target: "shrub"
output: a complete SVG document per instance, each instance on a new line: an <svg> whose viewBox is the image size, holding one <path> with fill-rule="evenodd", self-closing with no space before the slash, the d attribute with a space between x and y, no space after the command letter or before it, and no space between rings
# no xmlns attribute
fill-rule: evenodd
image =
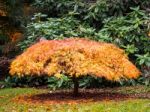
<svg viewBox="0 0 150 112"><path fill-rule="evenodd" d="M135 7L139 6L141 10L142 9L148 12L149 12L149 7L150 3L149 0L143 0L145 1L137 0L56 0L58 1L50 0L35 0L35 1L33 4L36 8L41 9L42 9L41 11L42 13L46 13L49 17L63 17L69 14L70 15L72 15L78 19L82 21L85 20L92 26L100 28L102 26L103 26L101 22L105 19L109 17L115 16L115 17L127 15L125 14L131 12L130 7ZM99 27L99 23L101 23L100 25ZM53 13L54 12L56 13Z"/></svg>
<svg viewBox="0 0 150 112"><path fill-rule="evenodd" d="M40 87L42 84L42 86L45 85L43 86L47 85L47 83L48 77L41 77L43 76L39 77L36 77L32 76L34 77L29 76L31 77L28 76L24 77L20 77L16 76L12 77L7 75L5 79L1 80L0 81L0 88L4 88L17 87L31 87L35 86L36 87Z"/></svg>
<svg viewBox="0 0 150 112"><path fill-rule="evenodd" d="M71 78L70 78L65 75L61 74L60 77L61 75L61 79L59 76L55 76L49 77L47 79L47 83L48 87L54 90L58 89L62 88L60 89L65 88L72 88L73 84Z"/></svg>
<svg viewBox="0 0 150 112"><path fill-rule="evenodd" d="M123 16L115 18L110 18L105 20L104 23L105 24L103 28L97 33L97 40L103 40L105 41L114 43L125 49L126 52L129 56L131 60L136 61L136 56L137 54L142 55L146 54L146 53L150 52L150 39L147 32L149 31L149 28L148 23L149 19L148 15L137 7L138 8L132 8L133 11L126 16L123 17Z"/></svg>
<svg viewBox="0 0 150 112"><path fill-rule="evenodd" d="M48 14L51 17L58 17L63 16L71 12L82 14L84 14L86 12L86 8L88 5L85 0L56 0L58 1L50 0L35 0L34 4L33 2L33 6L34 6L39 9L42 9L43 12ZM44 8L44 12L43 10Z"/></svg>
<svg viewBox="0 0 150 112"><path fill-rule="evenodd" d="M77 36L85 37L89 37L94 35L94 33L95 29L92 28L87 25L83 24L79 21L72 17L66 17L62 18L48 18L47 21L36 21L29 24L28 23L26 35L26 39L25 39L18 44L21 49L23 50L30 46L32 44L38 41L42 37L43 37L49 40L56 39L60 39L68 37L79 37Z"/></svg>
<svg viewBox="0 0 150 112"><path fill-rule="evenodd" d="M95 34L97 35L95 39L99 41L111 42L112 43L116 44L122 48L125 49L126 55L127 53L131 61L137 65L141 70L142 72L142 76L138 79L140 80L135 80L134 82L137 83L148 85L150 84L150 83L148 84L149 81L146 80L150 80L149 78L145 78L145 74L146 76L149 74L147 69L144 68L148 68L150 64L149 58L150 46L149 30L150 26L149 21L150 23L149 16L145 11L139 9L139 7L135 7L137 8L131 8L132 12L128 13L126 16L116 17L109 18L104 21L104 27L97 33ZM133 84L133 80L128 82L125 83L127 84Z"/></svg>
<svg viewBox="0 0 150 112"><path fill-rule="evenodd" d="M136 78L140 73L136 67L129 61L123 50L122 50L111 44L104 43L92 41L91 40L74 38L69 38L71 39L59 40L55 40L47 41L49 40L44 40L34 45L29 48L22 54L15 59L12 63L10 69L10 74L13 75L17 74L19 76L34 75L41 76L46 74L49 76L55 75L56 77L61 78L61 74L64 74L72 78L74 83L74 94L77 95L78 91L78 77L89 75L91 75L99 77L104 77L108 80L112 80L117 81L123 78Z"/></svg>

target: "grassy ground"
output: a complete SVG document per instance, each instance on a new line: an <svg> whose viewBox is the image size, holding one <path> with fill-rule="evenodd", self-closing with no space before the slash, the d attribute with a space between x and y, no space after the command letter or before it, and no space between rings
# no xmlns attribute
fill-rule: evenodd
<svg viewBox="0 0 150 112"><path fill-rule="evenodd" d="M49 92L50 91L45 89L25 88L19 88L1 89L0 92L0 112L150 112L150 99L144 96L144 95L150 95L150 89L149 87L145 87L139 86L141 87L126 87L111 89L100 89L101 91L114 93L127 94L142 94L143 96L144 97L138 98L131 98L124 100L108 100L104 99L100 101L92 102L81 103L67 104L68 103L60 104L59 102L54 104L46 104L46 105L40 100L38 104L30 103L22 103L14 101L14 99L18 96L22 96L27 95L27 96L45 93Z"/></svg>

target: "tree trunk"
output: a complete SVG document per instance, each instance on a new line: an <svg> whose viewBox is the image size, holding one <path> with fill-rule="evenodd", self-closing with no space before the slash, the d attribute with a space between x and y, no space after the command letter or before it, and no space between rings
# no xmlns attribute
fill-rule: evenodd
<svg viewBox="0 0 150 112"><path fill-rule="evenodd" d="M79 85L77 77L74 75L73 78L74 87L73 94L75 97L78 96L78 91Z"/></svg>

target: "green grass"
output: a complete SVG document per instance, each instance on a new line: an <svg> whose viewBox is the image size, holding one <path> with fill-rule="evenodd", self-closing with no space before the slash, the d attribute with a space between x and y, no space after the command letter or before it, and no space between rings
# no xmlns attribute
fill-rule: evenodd
<svg viewBox="0 0 150 112"><path fill-rule="evenodd" d="M111 100L112 101L106 100L97 102L93 102L76 104L59 104L51 105L37 104L31 104L17 103L12 100L14 97L22 95L30 95L44 93L49 91L47 90L31 88L10 88L8 89L1 89L0 92L0 112L150 112L150 99L132 99L119 101L115 101ZM148 93L150 92L150 88L140 86L142 87L125 87L113 89L112 93L113 92L128 93L133 93L131 94L138 93L146 92Z"/></svg>

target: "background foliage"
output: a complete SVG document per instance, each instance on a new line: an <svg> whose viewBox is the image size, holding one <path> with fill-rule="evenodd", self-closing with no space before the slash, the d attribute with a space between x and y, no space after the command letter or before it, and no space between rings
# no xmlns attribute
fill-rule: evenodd
<svg viewBox="0 0 150 112"><path fill-rule="evenodd" d="M131 61L135 64L141 69L142 73L141 77L136 80L122 81L119 83L122 85L132 85L139 84L150 85L150 42L150 21L149 16L150 10L149 5L150 7L150 0L56 0L58 1L50 0L33 0L30 1L35 8L38 9L39 13L35 14L32 19L30 23L27 25L25 34L26 36L23 41L19 42L18 46L21 48L21 52L28 47L34 43L40 40L40 38L51 39L60 39L72 36L77 37L77 36L84 37L99 41L103 41L113 43L124 49L128 55ZM89 83L93 88L93 83L95 80L96 79L89 77L82 79L81 83L85 81L84 87L89 86ZM7 0L8 8L16 10L13 4L17 4L17 0ZM10 15L17 15L13 18L17 18L21 21L19 12L12 13L10 9ZM4 42L10 41L2 34L0 39ZM102 85L108 84L103 79ZM52 80L57 82L53 77ZM16 6L22 6L21 4ZM100 78L96 81L101 80ZM90 83L88 81L93 82ZM54 84L58 85L57 83Z"/></svg>

